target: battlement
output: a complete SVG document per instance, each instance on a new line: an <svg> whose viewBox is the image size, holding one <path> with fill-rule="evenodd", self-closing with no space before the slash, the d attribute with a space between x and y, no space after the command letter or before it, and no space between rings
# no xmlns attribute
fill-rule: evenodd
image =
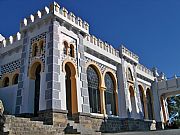
<svg viewBox="0 0 180 135"><path fill-rule="evenodd" d="M87 39L85 40L91 43L96 46L100 47L101 48L107 52L112 54L118 57L119 57L119 51L114 48L113 47L113 46L108 44L107 42L103 42L101 39L97 39L94 35L87 35L85 39Z"/></svg>
<svg viewBox="0 0 180 135"><path fill-rule="evenodd" d="M72 12L67 12L69 11L65 8L64 7L60 8L60 5L58 3L54 2L48 7L46 6L43 10L39 10L36 14L31 14L30 17L26 18L23 19L25 20L22 20L20 25L21 29L25 28L29 25L34 23L40 19L46 16L51 13L52 14L56 15L60 19L64 22L62 23L67 23L73 26L79 30L83 32L88 34L89 32L89 24L85 21L83 21L80 17L76 17Z"/></svg>
<svg viewBox="0 0 180 135"><path fill-rule="evenodd" d="M139 63L139 57L135 54L129 50L124 46L122 45L120 49L120 55L123 57L125 57L131 60L136 63Z"/></svg>
<svg viewBox="0 0 180 135"><path fill-rule="evenodd" d="M22 29L33 23L34 23L38 20L42 18L48 14L50 13L50 9L47 7L44 8L44 9L40 11L39 9L37 12L38 13L32 14L28 17L23 19L20 23L20 28Z"/></svg>
<svg viewBox="0 0 180 135"><path fill-rule="evenodd" d="M150 74L148 75L153 76L153 72L149 69L143 65L139 64L137 65L137 69L138 69L144 72L145 73Z"/></svg>
<svg viewBox="0 0 180 135"><path fill-rule="evenodd" d="M14 35L9 37L10 38L3 39L0 43L0 48L3 48L12 44L13 44L18 41L21 40L21 33L20 32L16 32L18 33Z"/></svg>

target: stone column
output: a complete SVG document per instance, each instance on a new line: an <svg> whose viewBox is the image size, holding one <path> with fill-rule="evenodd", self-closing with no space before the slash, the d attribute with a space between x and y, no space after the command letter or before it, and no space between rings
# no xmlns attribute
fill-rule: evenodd
<svg viewBox="0 0 180 135"><path fill-rule="evenodd" d="M135 114L136 112L136 117L142 119L144 118L144 116L142 108L140 94L139 95L140 91L139 90L137 78L136 67L137 66L133 65L133 70L135 81L134 80L135 84L135 90L134 88L135 96L136 111ZM139 117L138 115L139 112Z"/></svg>
<svg viewBox="0 0 180 135"><path fill-rule="evenodd" d="M148 118L148 114L147 101L147 97L145 95L144 104L144 109L145 113L144 111L145 119L150 119Z"/></svg>
<svg viewBox="0 0 180 135"><path fill-rule="evenodd" d="M100 87L100 98L101 108L101 112L102 114L106 114L105 100L105 92L106 88L104 87Z"/></svg>
<svg viewBox="0 0 180 135"><path fill-rule="evenodd" d="M71 84L71 88L72 94L71 92L72 96L72 102L73 100L72 105L72 112L74 113L78 113L78 102L76 89L72 88L73 87L77 88L76 82L77 84L76 79L76 78L77 77L73 76L71 78L70 76Z"/></svg>
<svg viewBox="0 0 180 135"><path fill-rule="evenodd" d="M128 92L129 90L127 85L127 81L125 73L125 69L124 64L125 60L123 58L122 60L122 64L119 64L117 67L118 86L118 97L119 101L118 99L119 104L118 102L119 108L118 106L119 110L119 116L123 118L128 118L129 114L128 107L129 109L129 103L128 96L129 98Z"/></svg>
<svg viewBox="0 0 180 135"><path fill-rule="evenodd" d="M22 103L24 102L22 102L24 86L24 79L26 75L25 71L25 67L27 63L26 63L28 59L27 55L27 51L28 43L29 39L26 32L25 32L23 36L24 36L23 41L22 50L21 59L20 74L19 73L18 88L17 92L16 103L15 114L19 114L22 113L23 109L22 111Z"/></svg>
<svg viewBox="0 0 180 135"><path fill-rule="evenodd" d="M167 113L166 109L165 100L163 96L159 97L161 98L161 103L163 115L163 122L166 122L167 120Z"/></svg>
<svg viewBox="0 0 180 135"><path fill-rule="evenodd" d="M163 115L162 112L161 107L161 103L158 91L157 79L157 77L153 83L152 81L152 91L154 102L153 106L155 111L154 112L154 117L156 121L157 129L163 129L164 127L163 122L162 124L163 121L161 116Z"/></svg>
<svg viewBox="0 0 180 135"><path fill-rule="evenodd" d="M80 76L80 80L82 84L81 91L81 95L83 99L82 110L83 113L90 113L89 97L88 88L87 79L87 75L85 65L85 61L86 59L84 55L85 50L83 49L85 49L83 43L83 36L80 34L78 35L79 39L78 51L80 55L81 56L77 59L79 59L79 64L78 62L79 66L77 67L81 69ZM78 55L77 56L78 58Z"/></svg>
<svg viewBox="0 0 180 135"><path fill-rule="evenodd" d="M60 67L59 63L60 55L60 51L58 46L60 45L59 42L59 35L58 30L59 26L60 26L58 21L54 20L52 20L52 24L49 28L49 40L47 50L45 50L49 53L46 53L47 55L46 59L47 61L46 65L48 70L47 69L46 76L47 88L45 92L46 105L46 109L57 110L61 110L61 101L59 95L61 91L60 88L60 77L59 79L60 71Z"/></svg>

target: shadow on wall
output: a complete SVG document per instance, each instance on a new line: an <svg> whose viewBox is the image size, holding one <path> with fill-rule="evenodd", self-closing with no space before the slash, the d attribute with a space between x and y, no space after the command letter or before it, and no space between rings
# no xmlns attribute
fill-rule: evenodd
<svg viewBox="0 0 180 135"><path fill-rule="evenodd" d="M0 99L2 100L4 107L4 114L15 114L16 97L17 93L18 85L14 85L12 86L1 88L0 89Z"/></svg>
<svg viewBox="0 0 180 135"><path fill-rule="evenodd" d="M106 119L102 122L100 130L102 132L116 132L133 131L145 131L156 130L156 122L152 120L143 120L130 118L126 118L122 119L123 118L119 118L107 117L109 118L104 118Z"/></svg>
<svg viewBox="0 0 180 135"><path fill-rule="evenodd" d="M130 131L145 131L156 130L156 122L153 120L144 120L129 118L121 118L117 116L110 116L106 117L102 116L96 116L89 114L86 115L82 114L79 117L79 122L82 126L90 128L94 131L97 132L113 133L117 132Z"/></svg>

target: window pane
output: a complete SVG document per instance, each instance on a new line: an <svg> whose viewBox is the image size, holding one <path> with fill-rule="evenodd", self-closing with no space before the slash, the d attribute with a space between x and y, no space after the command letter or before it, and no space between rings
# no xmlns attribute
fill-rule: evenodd
<svg viewBox="0 0 180 135"><path fill-rule="evenodd" d="M106 72L105 79L105 83L106 87L105 96L106 102L105 100L106 106L106 113L109 115L114 115L116 114L115 101L115 100L114 85L112 77L107 73Z"/></svg>
<svg viewBox="0 0 180 135"><path fill-rule="evenodd" d="M90 112L95 113L100 113L100 96L98 86L99 88L99 80L98 75L94 68L91 66L89 66L87 70L87 74L88 86L89 97L90 107Z"/></svg>

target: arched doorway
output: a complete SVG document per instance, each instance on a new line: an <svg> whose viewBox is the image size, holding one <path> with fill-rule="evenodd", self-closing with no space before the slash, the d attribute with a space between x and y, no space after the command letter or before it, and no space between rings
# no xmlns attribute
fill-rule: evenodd
<svg viewBox="0 0 180 135"><path fill-rule="evenodd" d="M13 76L12 83L14 85L18 84L18 80L19 74L16 74Z"/></svg>
<svg viewBox="0 0 180 135"><path fill-rule="evenodd" d="M153 112L152 103L152 99L150 89L147 89L146 94L147 100L146 98L147 102L148 115L148 119L151 120L153 119Z"/></svg>
<svg viewBox="0 0 180 135"><path fill-rule="evenodd" d="M76 76L76 71L74 65L72 63L68 62L65 64L66 80L65 79L66 87L66 104L68 112L67 116L69 117L69 118L73 116L73 114L78 113L77 95L76 84L76 79L75 74Z"/></svg>
<svg viewBox="0 0 180 135"><path fill-rule="evenodd" d="M135 96L134 90L132 86L130 86L129 89L130 94L131 108L131 118L134 118L135 117L136 109Z"/></svg>
<svg viewBox="0 0 180 135"><path fill-rule="evenodd" d="M9 85L9 78L7 77L5 77L3 81L3 87L8 87Z"/></svg>
<svg viewBox="0 0 180 135"><path fill-rule="evenodd" d="M100 85L99 79L100 80L97 72L95 68L93 68L95 67L91 65L89 66L88 66L87 70L87 74L88 88L89 98L90 108L90 112L93 113L101 113L101 108L100 95L99 86L100 88L99 84Z"/></svg>
<svg viewBox="0 0 180 135"><path fill-rule="evenodd" d="M108 71L105 75L105 84L106 88L105 95L105 102L106 110L106 114L111 115L116 115L116 106L115 91L115 87L114 82L110 73Z"/></svg>
<svg viewBox="0 0 180 135"><path fill-rule="evenodd" d="M141 103L142 108L143 118L144 119L146 115L145 106L145 99L144 90L142 86L140 85L138 85L139 89L139 91Z"/></svg>
<svg viewBox="0 0 180 135"><path fill-rule="evenodd" d="M38 116L39 106L40 91L40 82L41 78L40 74L41 70L41 65L39 64L36 69L35 72L35 87L34 102L34 116Z"/></svg>

